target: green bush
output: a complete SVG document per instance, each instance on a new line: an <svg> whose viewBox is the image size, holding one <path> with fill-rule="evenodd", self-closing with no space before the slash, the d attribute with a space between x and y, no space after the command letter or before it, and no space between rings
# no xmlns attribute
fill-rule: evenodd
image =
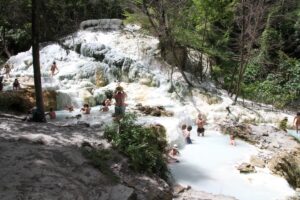
<svg viewBox="0 0 300 200"><path fill-rule="evenodd" d="M114 173L109 166L108 163L112 158L113 160L113 154L110 150L106 149L97 149L91 148L91 150L87 150L86 148L82 147L81 146L81 151L84 157L88 159L91 165L98 169L104 174L110 177L111 177L112 180L117 183L119 180L119 179Z"/></svg>
<svg viewBox="0 0 300 200"><path fill-rule="evenodd" d="M106 127L104 136L121 152L129 157L130 165L133 169L140 172L153 173L159 176L164 179L167 179L168 173L168 169L164 157L165 150L167 146L165 131L163 127L158 125L154 126L145 127L141 125L135 123L136 119L136 116L132 114L126 114L119 124L115 124Z"/></svg>

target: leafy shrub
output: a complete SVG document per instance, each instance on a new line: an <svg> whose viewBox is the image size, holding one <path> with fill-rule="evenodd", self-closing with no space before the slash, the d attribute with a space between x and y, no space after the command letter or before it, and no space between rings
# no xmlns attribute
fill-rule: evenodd
<svg viewBox="0 0 300 200"><path fill-rule="evenodd" d="M82 147L81 150L82 153L84 157L88 159L91 165L98 169L104 174L110 177L111 177L114 182L118 182L119 181L118 178L111 169L107 163L109 162L109 160L113 159L113 156L111 151L107 149L97 149L91 148L91 150L85 149L87 148Z"/></svg>
<svg viewBox="0 0 300 200"><path fill-rule="evenodd" d="M130 164L133 169L140 172L153 173L159 176L164 179L167 179L168 169L164 157L165 150L167 146L165 131L163 127L158 125L147 127L140 125L135 123L136 119L136 116L132 114L126 114L119 124L115 124L106 127L104 135L118 150L124 154L129 157Z"/></svg>
<svg viewBox="0 0 300 200"><path fill-rule="evenodd" d="M107 90L106 89L105 94L107 98L112 98L113 96L113 90Z"/></svg>

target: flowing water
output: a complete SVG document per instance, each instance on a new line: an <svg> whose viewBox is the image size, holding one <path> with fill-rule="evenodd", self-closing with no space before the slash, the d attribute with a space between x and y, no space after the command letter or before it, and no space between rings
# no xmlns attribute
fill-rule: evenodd
<svg viewBox="0 0 300 200"><path fill-rule="evenodd" d="M180 155L179 157L180 163L170 164L170 168L175 181L183 185L188 185L197 190L201 190L213 193L214 194L223 194L235 197L241 200L278 200L294 194L294 190L289 186L286 180L278 176L272 175L268 169L256 168L258 173L246 174L240 174L236 167L243 162L249 162L250 156L258 153L257 149L251 145L239 140L236 141L236 146L229 145L229 136L224 136L217 132L213 131L207 131L205 137L197 137L194 129L192 133L193 144L184 146L180 151Z"/></svg>

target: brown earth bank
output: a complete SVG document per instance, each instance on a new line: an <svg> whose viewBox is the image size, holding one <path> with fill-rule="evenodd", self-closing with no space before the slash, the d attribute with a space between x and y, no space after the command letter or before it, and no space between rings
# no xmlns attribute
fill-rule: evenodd
<svg viewBox="0 0 300 200"><path fill-rule="evenodd" d="M236 137L246 141L256 146L263 151L257 156L253 156L251 159L251 164L257 167L263 167L267 166L273 173L283 176L294 189L299 190L300 186L300 143L293 137L289 135L285 132L274 127L270 125L252 125L246 124L228 123L226 124L220 125L222 132L228 134L232 131Z"/></svg>
<svg viewBox="0 0 300 200"><path fill-rule="evenodd" d="M23 122L19 119L14 117L4 117L3 114L0 118L0 158L1 162L0 169L0 200L25 199L62 199L66 200L71 199L105 200L140 199L144 200L153 199L172 200L172 194L171 189L166 182L155 176L149 176L131 171L127 164L127 159L121 155L109 148L110 146L102 137L102 128L88 127L84 125L60 126L48 123L35 123ZM89 155L93 155L95 148L102 159L95 162ZM86 154L92 159L87 159Z"/></svg>
<svg viewBox="0 0 300 200"><path fill-rule="evenodd" d="M35 93L34 89L20 89L22 90L0 92L0 111L8 111L18 113L25 113L29 110L35 106ZM57 101L56 103L56 91L52 90L44 90L43 93L44 102L45 110L50 110L48 109L52 108L56 110Z"/></svg>

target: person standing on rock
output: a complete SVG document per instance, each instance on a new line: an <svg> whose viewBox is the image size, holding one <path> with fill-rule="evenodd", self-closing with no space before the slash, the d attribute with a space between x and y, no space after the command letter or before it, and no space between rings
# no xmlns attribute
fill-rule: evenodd
<svg viewBox="0 0 300 200"><path fill-rule="evenodd" d="M118 119L123 117L125 113L126 105L125 100L127 96L128 95L124 92L122 87L121 86L117 86L116 90L115 91L115 95L114 93L113 97L115 100L115 112L114 117L116 117Z"/></svg>
<svg viewBox="0 0 300 200"><path fill-rule="evenodd" d="M52 77L59 72L58 68L55 61L54 61L52 65L51 66L50 71L51 69L51 75ZM56 72L56 73L55 74L55 72Z"/></svg>
<svg viewBox="0 0 300 200"><path fill-rule="evenodd" d="M203 137L204 135L205 130L204 127L205 121L201 114L199 112L197 119L196 118L197 131L197 135L200 136L200 133Z"/></svg>
<svg viewBox="0 0 300 200"><path fill-rule="evenodd" d="M298 112L294 119L294 124L296 129L296 133L300 133L300 129L299 131L300 127L300 112Z"/></svg>

